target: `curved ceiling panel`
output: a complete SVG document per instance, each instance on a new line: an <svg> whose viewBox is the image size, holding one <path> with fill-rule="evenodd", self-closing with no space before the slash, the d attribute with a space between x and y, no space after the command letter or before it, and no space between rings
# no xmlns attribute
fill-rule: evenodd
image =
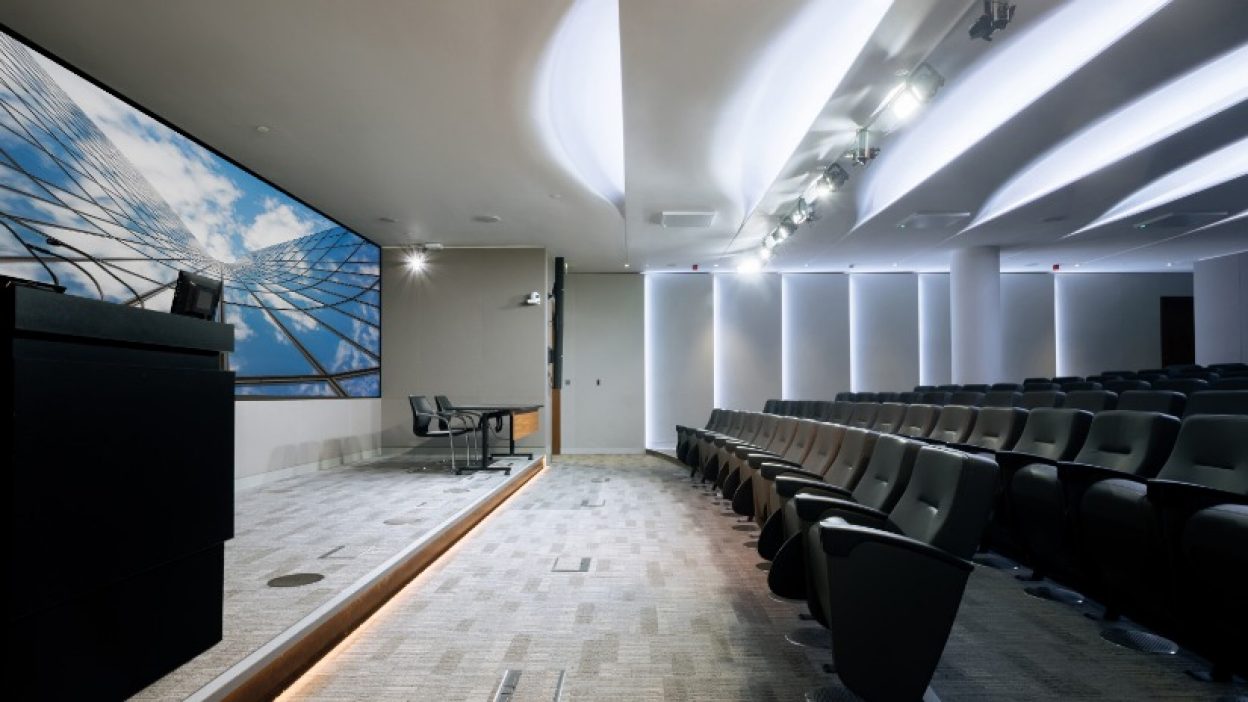
<svg viewBox="0 0 1248 702"><path fill-rule="evenodd" d="M1094 122L1032 162L992 195L968 229L980 225L1050 194L1103 168L1248 99L1248 45L1243 45L1173 80Z"/></svg>
<svg viewBox="0 0 1248 702"><path fill-rule="evenodd" d="M542 140L561 165L587 188L612 203L622 212L624 204L624 164L622 90L618 0L574 0L548 44L540 67L534 97L534 115Z"/></svg>
<svg viewBox="0 0 1248 702"><path fill-rule="evenodd" d="M1248 137L1240 139L1167 173L1134 192L1092 222L1063 238L1072 237L1093 229L1127 218L1244 176L1248 174Z"/></svg>
<svg viewBox="0 0 1248 702"><path fill-rule="evenodd" d="M1170 0L1086 0L1059 7L1022 32L990 47L986 56L941 93L920 120L902 132L867 171L863 186L858 191L858 226L871 219L939 171L1165 6Z"/></svg>
<svg viewBox="0 0 1248 702"><path fill-rule="evenodd" d="M714 130L713 173L725 193L738 200L741 212L747 214L754 209L870 39L893 0L813 0L793 16L783 31L761 52L727 104Z"/></svg>

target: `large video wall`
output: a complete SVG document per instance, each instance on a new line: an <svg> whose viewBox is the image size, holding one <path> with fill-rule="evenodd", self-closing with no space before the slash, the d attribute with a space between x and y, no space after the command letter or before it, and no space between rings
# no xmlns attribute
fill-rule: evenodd
<svg viewBox="0 0 1248 702"><path fill-rule="evenodd" d="M380 248L123 102L8 35L0 31L0 274L58 284L71 294L167 312L179 269L197 272L225 281L224 317L235 327L236 347L228 362L237 374L237 395L269 397L376 397L380 395Z"/></svg>

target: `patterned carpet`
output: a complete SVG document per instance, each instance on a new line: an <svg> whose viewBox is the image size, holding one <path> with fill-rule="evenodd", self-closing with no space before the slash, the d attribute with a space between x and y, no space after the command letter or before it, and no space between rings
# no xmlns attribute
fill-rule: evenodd
<svg viewBox="0 0 1248 702"><path fill-rule="evenodd" d="M505 478L500 472L456 476L446 469L416 470L427 459L397 455L290 478L235 495L235 537L225 545L224 640L139 693L134 699L151 700L183 699L268 641L443 520L479 498ZM266 585L270 579L293 573L317 573L325 578L304 587L277 588Z"/></svg>
<svg viewBox="0 0 1248 702"><path fill-rule="evenodd" d="M800 700L810 687L833 684L828 699L855 699L820 668L830 654L786 644L783 633L799 625L800 606L771 599L754 550L743 545L755 534L688 480L686 471L661 458L635 456L561 457L285 694L290 700L493 700L507 671L510 700ZM943 700L1214 700L1232 690L1195 682L1182 673L1200 662L1187 656L1144 656L1101 641L1097 625L1076 608L1028 597L1010 573L977 567L932 688Z"/></svg>

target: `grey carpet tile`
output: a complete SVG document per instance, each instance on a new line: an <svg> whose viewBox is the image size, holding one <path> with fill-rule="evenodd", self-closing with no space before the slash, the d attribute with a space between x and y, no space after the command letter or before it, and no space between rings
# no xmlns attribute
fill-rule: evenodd
<svg viewBox="0 0 1248 702"><path fill-rule="evenodd" d="M429 459L401 454L285 479L235 495L235 536L225 547L224 640L136 695L138 700L168 700L185 698L463 507L470 505L506 478L499 472L487 472L456 476L447 468L419 469ZM326 577L315 584L292 588L271 588L265 584L274 577L297 572L319 573Z"/></svg>
<svg viewBox="0 0 1248 702"><path fill-rule="evenodd" d="M633 456L573 456L560 458L385 607L384 611L283 695L289 700L491 700L506 670L520 671L512 700L553 700L561 682L562 700L800 700L807 689L831 684L829 699L856 699L820 668L831 654L785 643L785 631L810 624L797 618L803 606L771 599L755 553L744 545L751 536L704 491L690 488L686 471L661 458ZM1028 597L1010 573L980 566L975 571L932 688L945 700L1214 700L1230 689L1197 683L1182 673L1201 662L1184 654L1169 657L1147 656L1115 647L1099 638L1099 624L1083 616L1084 610ZM591 558L587 572L552 571L556 563Z"/></svg>

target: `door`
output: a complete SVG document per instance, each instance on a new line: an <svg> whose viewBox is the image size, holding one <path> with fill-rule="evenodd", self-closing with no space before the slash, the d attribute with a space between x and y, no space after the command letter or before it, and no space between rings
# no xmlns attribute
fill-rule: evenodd
<svg viewBox="0 0 1248 702"><path fill-rule="evenodd" d="M1195 362L1195 340L1193 296L1160 297L1161 363L1162 367L1179 364L1190 364Z"/></svg>

